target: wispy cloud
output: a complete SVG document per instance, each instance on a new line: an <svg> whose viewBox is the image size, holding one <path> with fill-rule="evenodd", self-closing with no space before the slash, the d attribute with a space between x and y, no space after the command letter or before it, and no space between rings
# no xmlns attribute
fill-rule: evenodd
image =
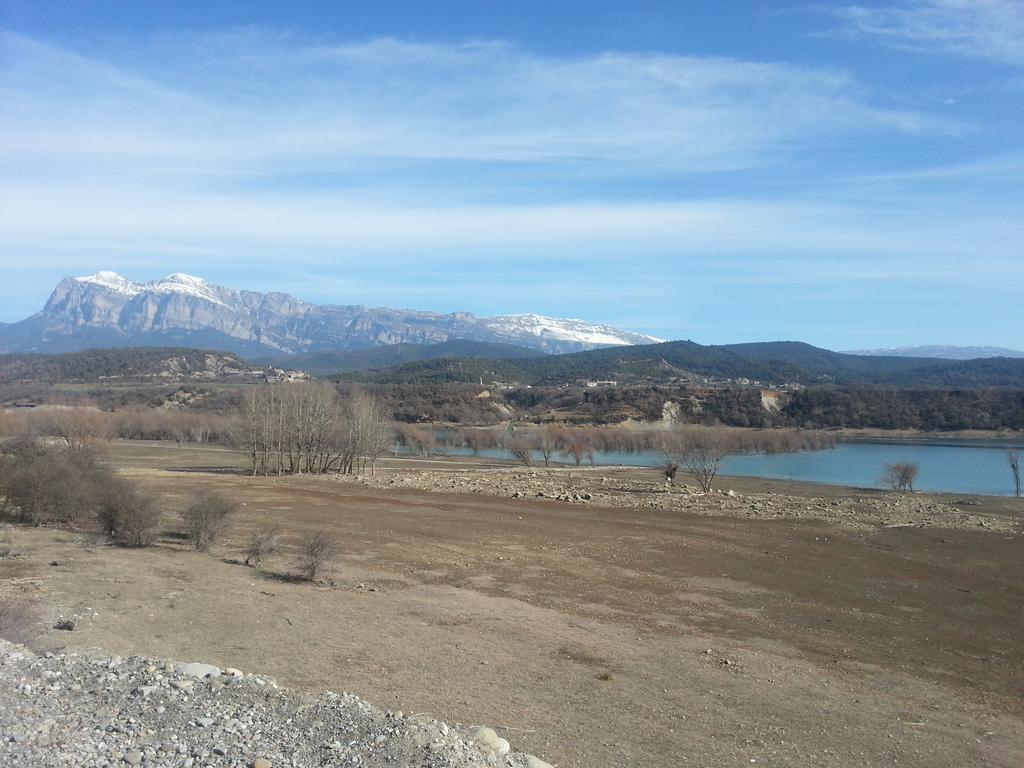
<svg viewBox="0 0 1024 768"><path fill-rule="evenodd" d="M925 52L954 54L1024 68L1024 4L1018 0L907 0L892 6L847 6L833 11L845 24L845 33L873 38L890 45Z"/></svg>
<svg viewBox="0 0 1024 768"><path fill-rule="evenodd" d="M846 295L885 287L889 296L909 285L1017 284L1017 245L1024 237L1012 198L965 206L952 188L963 175L987 170L964 164L919 175L948 196L923 202L902 194L900 149L964 143L976 126L878 97L843 68L722 57L613 52L559 57L496 41L418 44L389 39L343 44L260 29L96 41L73 49L13 34L0 35L0 254L9 288L0 304L1 319L16 320L36 310L57 277L111 267L143 279L179 269L256 290L282 288L309 300L396 304L485 313L530 310L608 320L641 316L662 335L686 335L684 324L712 316L716 306L773 317L841 282ZM850 167L879 174L869 183L850 182ZM1020 159L1008 150L995 169Z"/></svg>
<svg viewBox="0 0 1024 768"><path fill-rule="evenodd" d="M333 46L252 29L229 34L150 39L142 52L81 55L8 33L2 40L5 58L0 81L5 107L0 140L5 163L103 165L111 172L245 172L350 170L366 161L536 163L677 171L727 170L766 164L823 142L878 133L954 131L959 127L943 119L917 112L876 106L853 79L842 71L721 58L609 53L584 57L547 57L501 42L418 45L388 39Z"/></svg>

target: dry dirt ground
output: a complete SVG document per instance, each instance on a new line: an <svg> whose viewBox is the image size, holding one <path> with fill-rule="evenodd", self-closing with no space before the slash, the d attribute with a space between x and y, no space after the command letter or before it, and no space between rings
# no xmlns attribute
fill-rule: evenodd
<svg viewBox="0 0 1024 768"><path fill-rule="evenodd" d="M46 643L209 662L274 675L281 684L312 690L351 690L378 705L471 725L492 725L519 750L532 752L559 766L1021 766L1024 762L1024 537L1019 529L853 528L815 519L744 519L653 508L626 508L401 488L379 488L315 478L253 479L237 473L238 458L227 452L122 443L113 446L109 460L163 496L168 513L161 544L145 551L94 546L82 532L18 528L14 545L25 555L0 561L5 590L37 595L56 619L76 617L75 631L50 631ZM300 583L289 555L278 557L263 575L239 563L238 549L253 529L278 523L292 536L321 527L333 532L344 548L327 584ZM177 515L191 491L208 485L228 492L242 504L228 539L210 555L189 551ZM773 489L793 496L843 496L847 490L730 479L729 486L744 494ZM971 512L1005 520L1024 516L1020 500L977 498ZM635 480L656 475L625 472Z"/></svg>

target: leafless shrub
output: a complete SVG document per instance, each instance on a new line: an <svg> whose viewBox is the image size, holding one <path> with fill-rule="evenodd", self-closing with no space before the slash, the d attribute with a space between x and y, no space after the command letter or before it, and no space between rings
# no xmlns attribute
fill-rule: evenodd
<svg viewBox="0 0 1024 768"><path fill-rule="evenodd" d="M10 597L0 597L0 637L7 641L31 646L39 637L42 624L42 617L37 604L24 598Z"/></svg>
<svg viewBox="0 0 1024 768"><path fill-rule="evenodd" d="M243 552L246 558L245 564L254 566L258 570L262 569L266 561L280 551L282 542L282 536L279 528L275 527L269 529L257 531L252 534Z"/></svg>
<svg viewBox="0 0 1024 768"><path fill-rule="evenodd" d="M196 493L184 514L184 518L190 534L193 548L197 550L206 551L224 532L231 516L237 510L237 502L214 490L204 489Z"/></svg>
<svg viewBox="0 0 1024 768"><path fill-rule="evenodd" d="M158 535L161 517L155 497L144 491L135 483L122 478L115 478L104 491L98 512L98 519L101 532L111 536L120 544L130 547L143 547L152 545Z"/></svg>
<svg viewBox="0 0 1024 768"><path fill-rule="evenodd" d="M913 492L913 487L919 473L919 468L916 463L908 462L886 463L881 480L883 485L893 491L900 492Z"/></svg>
<svg viewBox="0 0 1024 768"><path fill-rule="evenodd" d="M729 447L722 427L676 426L661 435L661 450L665 459L666 478L668 477L669 465L674 464L685 469L694 479L705 493L711 491L713 482L722 464L729 452Z"/></svg>
<svg viewBox="0 0 1024 768"><path fill-rule="evenodd" d="M300 553L302 561L302 574L309 581L314 581L332 561L338 553L338 546L334 538L324 530L317 530L304 537L300 544Z"/></svg>

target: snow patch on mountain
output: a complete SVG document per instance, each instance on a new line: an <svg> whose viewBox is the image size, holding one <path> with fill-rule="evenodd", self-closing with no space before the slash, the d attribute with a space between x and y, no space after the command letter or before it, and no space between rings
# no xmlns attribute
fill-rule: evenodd
<svg viewBox="0 0 1024 768"><path fill-rule="evenodd" d="M177 293L192 296L225 306L218 293L218 287L203 279L183 273L174 273L162 279L145 285L147 290L159 292Z"/></svg>
<svg viewBox="0 0 1024 768"><path fill-rule="evenodd" d="M199 298L219 305L226 306L218 294L217 286L201 278L183 273L173 273L161 279L142 283L134 282L117 273L110 271L100 271L92 275L74 278L77 282L92 284L122 295L133 297L145 292L166 293L176 293Z"/></svg>
<svg viewBox="0 0 1024 768"><path fill-rule="evenodd" d="M142 292L142 287L117 273L110 271L100 271L94 274L72 278L77 282L95 285L123 295L132 296Z"/></svg>
<svg viewBox="0 0 1024 768"><path fill-rule="evenodd" d="M606 325L592 323L577 319L566 319L554 318L533 314L501 315L484 320L484 326L499 334L506 334L513 338L528 335L544 339L552 339L588 345L609 346L629 345L641 343L658 343L663 340L648 335L625 332Z"/></svg>

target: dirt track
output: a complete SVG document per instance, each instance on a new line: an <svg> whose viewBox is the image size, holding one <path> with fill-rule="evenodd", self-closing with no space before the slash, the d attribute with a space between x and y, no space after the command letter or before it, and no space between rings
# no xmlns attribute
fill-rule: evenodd
<svg viewBox="0 0 1024 768"><path fill-rule="evenodd" d="M160 548L145 552L81 546L70 531L19 531L18 545L28 557L0 563L0 578L11 568L60 614L81 617L73 633L54 633L50 641L203 661L273 674L287 684L314 689L352 690L379 705L470 724L492 724L516 746L563 766L794 765L1021 765L1024 754L1024 538L1017 533L919 528L855 530L813 520L750 520L692 515L671 510L614 508L536 500L363 487L315 479L252 479L236 475L172 471L218 457L123 447L112 456L178 508L183 494L200 485L217 485L245 502L230 540L213 556L187 552L172 523ZM249 529L278 522L292 532L323 526L336 533L345 550L330 587L294 583L287 557L275 562L265 577L231 561ZM1001 500L998 512L1012 515L1016 501Z"/></svg>

